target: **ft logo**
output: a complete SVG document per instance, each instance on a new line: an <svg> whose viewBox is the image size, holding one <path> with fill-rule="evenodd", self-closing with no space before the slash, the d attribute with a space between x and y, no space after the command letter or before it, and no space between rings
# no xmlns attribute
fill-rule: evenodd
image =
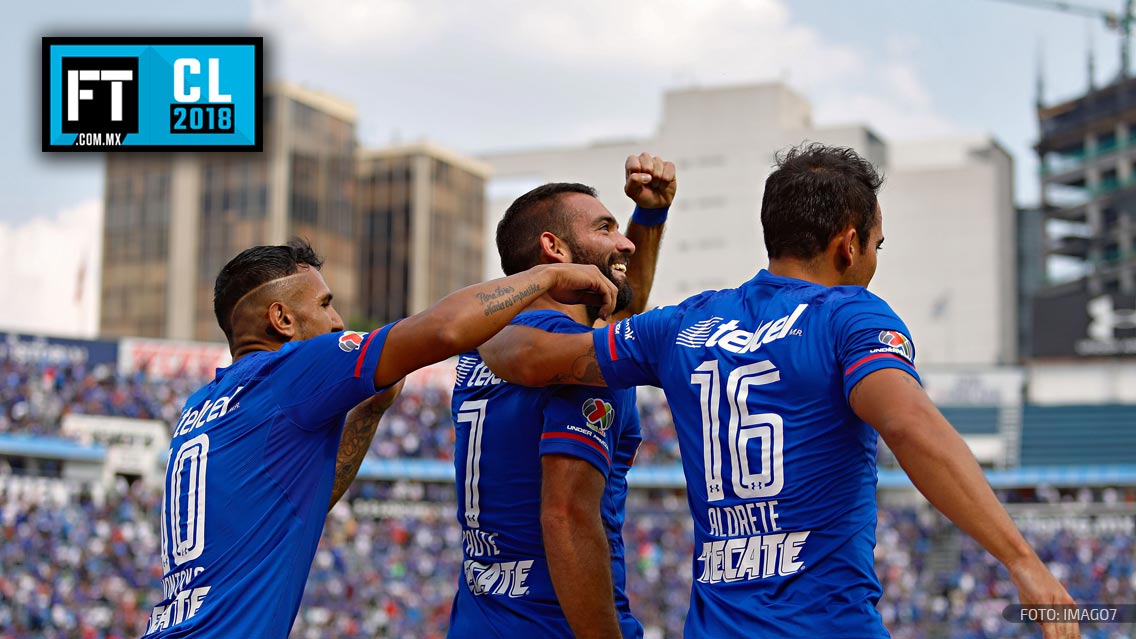
<svg viewBox="0 0 1136 639"><path fill-rule="evenodd" d="M262 149L263 58L262 38L53 38L43 38L43 151L212 150L258 151Z"/></svg>
<svg viewBox="0 0 1136 639"><path fill-rule="evenodd" d="M64 133L74 133L87 144L115 146L121 144L124 135L138 133L138 59L134 57L66 57L61 60L63 92L66 102L62 129Z"/></svg>

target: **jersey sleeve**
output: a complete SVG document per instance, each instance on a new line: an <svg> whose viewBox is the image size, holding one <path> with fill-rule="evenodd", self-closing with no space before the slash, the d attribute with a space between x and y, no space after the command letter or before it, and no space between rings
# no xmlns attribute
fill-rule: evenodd
<svg viewBox="0 0 1136 639"><path fill-rule="evenodd" d="M279 370L275 372L277 401L284 413L301 428L312 430L337 424L351 408L383 389L375 389L374 375L392 323L368 333L346 331L321 336L286 346L291 351Z"/></svg>
<svg viewBox="0 0 1136 639"><path fill-rule="evenodd" d="M570 334L585 333L591 331L590 327L577 322L562 312L542 309L518 314L509 324L514 325L530 327L554 333Z"/></svg>
<svg viewBox="0 0 1136 639"><path fill-rule="evenodd" d="M641 385L661 386L658 368L668 346L668 338L678 317L677 306L669 306L655 309L594 330L593 337L597 361L609 388L624 388Z"/></svg>
<svg viewBox="0 0 1136 639"><path fill-rule="evenodd" d="M610 389L576 386L564 386L556 389L551 395L544 409L544 423L539 449L540 454L563 454L582 459L590 463L606 477L611 469L615 430L620 423L617 419L614 392Z"/></svg>
<svg viewBox="0 0 1136 639"><path fill-rule="evenodd" d="M844 378L844 394L846 398L858 382L871 373L886 368L896 368L909 374L922 383L914 365L915 351L909 329L887 304L875 296L865 291L842 303L834 311L836 353Z"/></svg>

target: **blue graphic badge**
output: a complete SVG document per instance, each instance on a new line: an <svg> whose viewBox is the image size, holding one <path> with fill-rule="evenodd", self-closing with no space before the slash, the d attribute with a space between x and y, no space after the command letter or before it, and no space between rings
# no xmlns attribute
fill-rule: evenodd
<svg viewBox="0 0 1136 639"><path fill-rule="evenodd" d="M263 146L263 38L253 37L121 37L44 37L42 43L42 151L202 151L261 151Z"/></svg>

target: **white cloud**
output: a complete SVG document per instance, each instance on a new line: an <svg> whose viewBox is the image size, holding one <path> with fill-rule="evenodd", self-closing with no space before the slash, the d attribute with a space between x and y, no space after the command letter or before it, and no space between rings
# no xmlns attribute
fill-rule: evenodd
<svg viewBox="0 0 1136 639"><path fill-rule="evenodd" d="M573 135L614 138L649 135L659 118L662 91L677 86L734 84L784 79L810 99L821 124L867 122L886 136L941 135L957 128L933 108L932 99L913 62L920 43L912 36L892 35L877 52L825 39L814 29L794 21L785 0L661 0L650 4L586 0L569 3L519 3L512 0L485 0L475 3L444 3L439 0L327 0L315 6L305 0L253 0L252 22L267 32L276 75L342 96L358 105L360 137L365 145L386 144L388 131L398 130L403 140L427 137L469 152L585 142Z"/></svg>
<svg viewBox="0 0 1136 639"><path fill-rule="evenodd" d="M99 283L101 260L101 243L102 205L100 200L92 199L65 210L53 218L37 218L22 224L0 224L0 254L5 255L7 268L0 282L0 298L6 302L0 305L0 330L14 330L38 334L91 337L97 332Z"/></svg>

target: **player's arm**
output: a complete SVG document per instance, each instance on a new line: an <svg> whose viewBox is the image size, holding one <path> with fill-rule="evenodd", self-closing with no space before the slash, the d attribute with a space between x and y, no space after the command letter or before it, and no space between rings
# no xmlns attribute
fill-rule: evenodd
<svg viewBox="0 0 1136 639"><path fill-rule="evenodd" d="M622 636L614 603L614 592L611 571L611 553L601 516L601 502L606 484L605 478L595 466L580 458L559 454L544 454L542 460L541 525L550 574L557 597L574 635L578 638L618 638Z"/></svg>
<svg viewBox="0 0 1136 639"><path fill-rule="evenodd" d="M499 377L514 384L535 387L541 387L557 384L568 384L606 386L606 382L599 368L592 333L569 334L551 333L531 327L510 325L477 349L486 365Z"/></svg>
<svg viewBox="0 0 1136 639"><path fill-rule="evenodd" d="M904 371L894 368L885 368L870 373L854 386L849 397L850 405L858 416L878 431L916 487L932 504L1008 568L1023 605L1074 604L1073 598L1049 571L1023 537L989 486L977 462L962 438L936 408L916 379ZM1080 636L1076 624L1042 624L1046 639Z"/></svg>
<svg viewBox="0 0 1136 639"><path fill-rule="evenodd" d="M616 288L594 265L554 264L537 266L520 273L462 289L447 296L430 308L397 323L389 331L374 377L375 388L382 388L404 377L409 372L474 348L498 332L531 303L546 293L561 303L572 304L584 303L601 306L601 316L607 316L615 304Z"/></svg>
<svg viewBox="0 0 1136 639"><path fill-rule="evenodd" d="M625 194L636 203L636 209L624 234L636 247L628 266L627 276L635 295L630 306L614 316L611 322L640 313L646 309L656 270L659 249L668 210L675 197L677 183L674 164L645 153L635 156L629 156L625 163Z"/></svg>
<svg viewBox="0 0 1136 639"><path fill-rule="evenodd" d="M404 382L400 381L392 387L362 402L349 412L346 417L336 460L335 477L328 511L340 500L355 477L368 450L378 425L385 412L391 406L402 390Z"/></svg>

